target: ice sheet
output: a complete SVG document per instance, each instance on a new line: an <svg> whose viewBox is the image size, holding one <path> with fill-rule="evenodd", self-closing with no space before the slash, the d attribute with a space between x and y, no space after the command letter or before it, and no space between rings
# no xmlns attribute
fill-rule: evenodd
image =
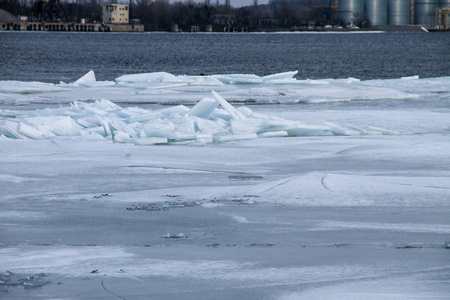
<svg viewBox="0 0 450 300"><path fill-rule="evenodd" d="M63 86L40 82L33 82L11 81L0 81L0 93L13 94L36 94L57 92L66 90Z"/></svg>
<svg viewBox="0 0 450 300"><path fill-rule="evenodd" d="M450 206L449 78L422 79L415 76L399 79L362 81L354 79L295 80L293 71L266 77L234 74L221 77L223 82L212 76L171 76L166 73L125 77L126 81L97 82L91 74L80 82L52 85L37 84L38 94L23 94L29 83L21 83L16 92L0 92L0 295L2 299L78 298L227 299L375 299L448 299L450 271L448 257L450 222L448 217ZM302 100L303 104L245 105L232 102L265 103L296 103ZM139 102L177 105L139 105ZM366 101L336 103L341 100L353 101L358 99ZM0 86L7 88L9 82L0 82Z"/></svg>

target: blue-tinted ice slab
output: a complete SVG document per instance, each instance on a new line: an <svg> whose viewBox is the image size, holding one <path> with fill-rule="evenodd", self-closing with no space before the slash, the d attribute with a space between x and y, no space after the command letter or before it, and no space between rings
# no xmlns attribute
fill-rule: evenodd
<svg viewBox="0 0 450 300"><path fill-rule="evenodd" d="M233 106L229 104L226 100L214 91L212 91L213 96L214 96L217 101L227 112L232 118L236 120L240 120L244 118L244 116L237 111L236 110Z"/></svg>
<svg viewBox="0 0 450 300"><path fill-rule="evenodd" d="M217 79L211 76L189 76L183 75L185 76L178 76L177 78L188 84L192 86L222 86L225 84L224 83Z"/></svg>
<svg viewBox="0 0 450 300"><path fill-rule="evenodd" d="M116 82L139 83L183 83L183 80L180 79L176 76L172 74L164 72L154 72L156 73L151 73L133 74L123 75L115 79Z"/></svg>
<svg viewBox="0 0 450 300"><path fill-rule="evenodd" d="M208 118L213 111L217 108L219 104L216 99L208 98L204 98L194 106L188 113L188 114L192 116L196 116L202 118Z"/></svg>
<svg viewBox="0 0 450 300"><path fill-rule="evenodd" d="M221 75L212 75L212 77L220 81L225 84L229 85L236 84L259 84L263 83L263 78L259 76L251 74L225 74Z"/></svg>
<svg viewBox="0 0 450 300"><path fill-rule="evenodd" d="M82 84L96 82L96 79L95 74L93 70L91 70L83 76L74 82L76 84Z"/></svg>

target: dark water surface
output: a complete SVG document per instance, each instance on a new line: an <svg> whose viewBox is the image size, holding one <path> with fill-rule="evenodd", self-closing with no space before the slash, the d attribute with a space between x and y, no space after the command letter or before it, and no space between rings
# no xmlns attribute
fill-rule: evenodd
<svg viewBox="0 0 450 300"><path fill-rule="evenodd" d="M399 33L301 34L207 34L141 33L91 33L37 32L0 32L0 80L42 81L46 82L73 81L92 69L96 72L97 80L111 80L123 74L164 71L179 75L238 73L265 75L286 71L299 70L298 79L339 78L355 77L362 79L395 78L414 75L425 77L450 76L450 33Z"/></svg>

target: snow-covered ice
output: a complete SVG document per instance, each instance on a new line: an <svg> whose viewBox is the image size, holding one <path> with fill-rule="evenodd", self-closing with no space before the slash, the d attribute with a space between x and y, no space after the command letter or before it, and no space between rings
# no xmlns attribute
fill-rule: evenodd
<svg viewBox="0 0 450 300"><path fill-rule="evenodd" d="M295 71L265 76L246 74L222 74L206 76L179 76L163 72L123 75L112 81L97 82L93 71L74 82L54 84L32 82L0 81L0 297L6 299L112 299L412 299L448 299L450 271L448 243L450 239L450 77L422 79L416 76L396 79L363 81L355 79L296 80Z"/></svg>

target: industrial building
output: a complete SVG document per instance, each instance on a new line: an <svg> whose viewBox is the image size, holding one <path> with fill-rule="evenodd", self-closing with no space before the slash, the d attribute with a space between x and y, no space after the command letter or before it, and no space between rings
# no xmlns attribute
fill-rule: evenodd
<svg viewBox="0 0 450 300"><path fill-rule="evenodd" d="M367 21L372 25L419 25L428 28L445 29L449 28L449 20L448 16L450 11L450 0L336 0L338 9L337 13L340 19L346 24L354 24L358 22Z"/></svg>
<svg viewBox="0 0 450 300"><path fill-rule="evenodd" d="M346 24L353 24L365 22L370 22L371 25L419 25L426 28L441 29L449 29L450 0L335 0L335 7L337 7L337 14L339 19Z"/></svg>
<svg viewBox="0 0 450 300"><path fill-rule="evenodd" d="M144 32L144 25L138 24L131 22L129 17L130 13L129 4L104 4L102 14L103 18L103 22L90 22L83 18L78 22L67 22L67 18L66 13L59 0L35 0L32 10L32 14L30 18L20 19L3 10L0 10L0 30L8 30L45 31L61 31L84 32Z"/></svg>
<svg viewBox="0 0 450 300"><path fill-rule="evenodd" d="M107 24L128 24L129 22L129 5L125 4L104 4L102 14L103 12L103 22Z"/></svg>

